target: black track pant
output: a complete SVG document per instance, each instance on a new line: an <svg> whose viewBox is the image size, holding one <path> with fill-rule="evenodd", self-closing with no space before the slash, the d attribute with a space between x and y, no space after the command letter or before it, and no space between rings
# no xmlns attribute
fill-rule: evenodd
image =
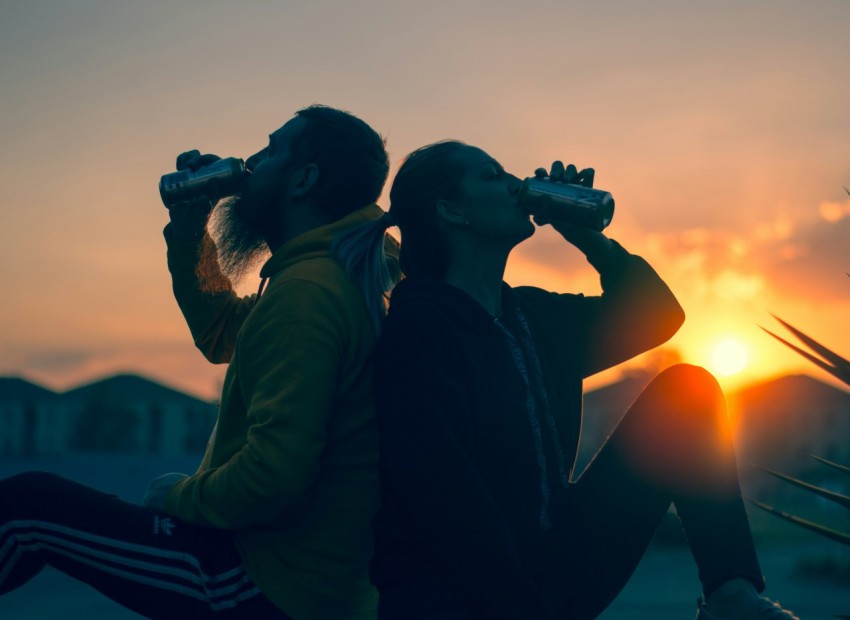
<svg viewBox="0 0 850 620"><path fill-rule="evenodd" d="M48 565L90 585L117 603L146 617L191 619L216 618L287 619L285 615L264 596L244 571L231 532L190 525L161 513L48 473L28 472L0 481L0 595L13 590L26 582Z"/></svg>
<svg viewBox="0 0 850 620"><path fill-rule="evenodd" d="M582 620L596 617L609 605L628 581L671 503L680 517L705 593L710 593L725 581L735 578L749 579L760 591L764 585L741 495L724 396L713 377L701 368L679 364L661 373L640 395L579 479L570 487L570 512L562 522L565 542L564 564L547 581L546 590L565 593L561 617Z"/></svg>

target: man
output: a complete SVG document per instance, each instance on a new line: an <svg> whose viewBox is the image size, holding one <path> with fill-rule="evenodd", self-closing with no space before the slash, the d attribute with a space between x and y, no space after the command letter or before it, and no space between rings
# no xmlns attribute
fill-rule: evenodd
<svg viewBox="0 0 850 620"><path fill-rule="evenodd" d="M381 216L376 201L389 171L383 140L366 123L343 111L312 105L270 135L268 146L245 161L251 173L240 196L218 202L214 219L216 243L208 231L210 204L204 199L172 206L165 234L174 293L199 349L213 363L228 363L217 423L198 471L194 475L166 474L150 483L143 508L46 474L27 474L0 482L0 593L16 588L48 563L88 583L125 606L149 617L182 618L225 617L370 620L376 615L376 595L367 578L371 543L370 520L378 505L377 444L371 386L371 353L376 337L362 293L331 253L332 242L340 232ZM260 292L245 298L237 297L232 284L269 250L272 255L262 267ZM178 157L178 168L196 168L218 158L193 151Z"/></svg>

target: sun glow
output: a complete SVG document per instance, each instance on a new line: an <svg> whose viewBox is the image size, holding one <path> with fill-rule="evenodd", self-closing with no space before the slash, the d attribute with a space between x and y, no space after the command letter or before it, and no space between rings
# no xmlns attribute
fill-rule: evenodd
<svg viewBox="0 0 850 620"><path fill-rule="evenodd" d="M741 341L734 338L725 338L717 343L713 348L711 358L712 370L717 374L724 377L736 374L744 370L747 366L749 362L749 354L746 348Z"/></svg>

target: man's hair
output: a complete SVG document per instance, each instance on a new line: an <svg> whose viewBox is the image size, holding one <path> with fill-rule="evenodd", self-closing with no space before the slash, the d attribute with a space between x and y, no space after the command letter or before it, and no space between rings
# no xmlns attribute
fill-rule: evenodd
<svg viewBox="0 0 850 620"><path fill-rule="evenodd" d="M348 112L323 105L314 105L297 111L295 115L307 121L297 141L295 158L302 163L315 163L319 169L319 178L312 192L313 199L323 214L334 221L378 199L388 176L389 162L384 139L366 123Z"/></svg>

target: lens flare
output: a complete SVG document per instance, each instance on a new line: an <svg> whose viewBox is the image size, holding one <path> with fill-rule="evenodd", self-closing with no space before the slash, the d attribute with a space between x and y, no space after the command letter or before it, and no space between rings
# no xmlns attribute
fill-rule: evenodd
<svg viewBox="0 0 850 620"><path fill-rule="evenodd" d="M712 368L715 373L721 376L728 376L736 374L745 369L749 361L749 355L747 349L739 340L732 338L726 338L715 345L712 354Z"/></svg>

